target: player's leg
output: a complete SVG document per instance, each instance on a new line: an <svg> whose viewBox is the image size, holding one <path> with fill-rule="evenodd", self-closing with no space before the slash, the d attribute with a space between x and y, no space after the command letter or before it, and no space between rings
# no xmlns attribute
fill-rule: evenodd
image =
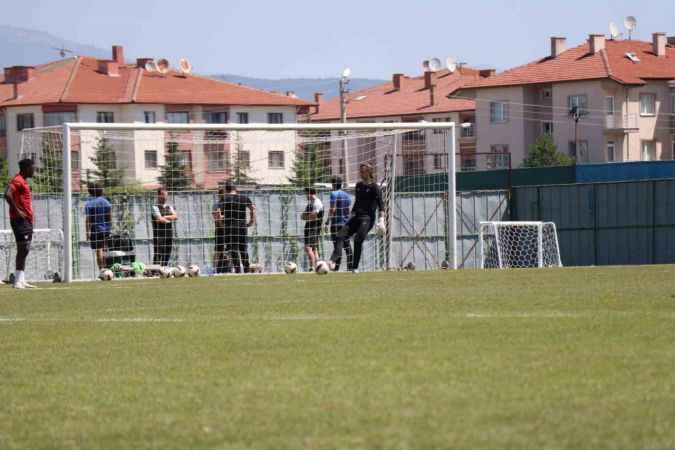
<svg viewBox="0 0 675 450"><path fill-rule="evenodd" d="M160 251L161 246L158 237L153 237L153 265L162 265L163 267L161 256L161 249Z"/></svg>
<svg viewBox="0 0 675 450"><path fill-rule="evenodd" d="M358 226L358 218L352 216L346 224L339 229L336 235L336 244L334 247L332 255L331 253L330 261L335 264L338 258L340 258L345 244L353 234L357 232Z"/></svg>
<svg viewBox="0 0 675 450"><path fill-rule="evenodd" d="M352 248L350 240L345 240L344 243L344 250L346 254L347 262L347 270L352 270L353 268L353 255Z"/></svg>
<svg viewBox="0 0 675 450"><path fill-rule="evenodd" d="M173 237L167 237L163 240L160 252L161 252L160 257L162 266L168 266L170 260L173 247Z"/></svg>
<svg viewBox="0 0 675 450"><path fill-rule="evenodd" d="M337 237L338 227L334 225L331 225L331 229L330 230L331 234L331 238L333 245L333 253L339 252L339 256L338 257L335 261L335 266L334 270L339 271L340 266L342 258L342 248L338 249Z"/></svg>
<svg viewBox="0 0 675 450"><path fill-rule="evenodd" d="M359 217L358 220L358 228L357 228L354 240L354 252L353 257L352 270L358 270L359 265L362 251L362 246L367 236L369 231L372 227L372 220L368 217Z"/></svg>
<svg viewBox="0 0 675 450"><path fill-rule="evenodd" d="M30 251L30 247L32 240L32 232L33 234L32 224L26 220L20 219L22 220L11 221L11 226L14 232L17 246L17 252L15 260L15 282L14 287L19 288L32 288L33 286L26 282L25 277L25 268L26 260Z"/></svg>
<svg viewBox="0 0 675 450"><path fill-rule="evenodd" d="M249 273L250 269L250 262L248 252L248 246L247 231L245 227L244 229L240 230L239 235L238 251L244 273Z"/></svg>

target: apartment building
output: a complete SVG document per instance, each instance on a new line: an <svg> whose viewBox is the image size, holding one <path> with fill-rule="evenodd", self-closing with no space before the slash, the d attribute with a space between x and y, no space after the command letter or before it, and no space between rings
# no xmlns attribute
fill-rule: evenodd
<svg viewBox="0 0 675 450"><path fill-rule="evenodd" d="M469 84L459 91L458 95L475 99L477 146L479 152L509 153L515 166L521 164L535 140L543 134L551 135L559 151L567 153L581 163L674 159L675 149L675 39L666 37L665 33L653 33L652 42L633 40L610 40L599 34L591 34L584 44L567 50L565 37L551 37L550 54L536 61Z"/></svg>
<svg viewBox="0 0 675 450"><path fill-rule="evenodd" d="M35 67L10 67L4 69L4 76L0 75L0 156L8 160L10 171L16 170L22 130L29 128L60 125L66 122L209 123L295 123L299 114L305 114L311 104L292 95L283 95L171 70L166 74L145 70L149 58L140 58L133 64L126 63L122 46L113 46L110 61L83 56L61 60ZM194 186L209 188L232 175L232 161L236 156L249 175L261 184L282 184L288 182L296 149L294 132L281 133L272 140L262 139L261 133L233 133L211 144L205 132L192 132L187 139L170 132L156 131L138 131L116 144L117 159L129 182L137 182L149 187L156 185L168 142L177 141ZM90 157L94 154L97 132L83 132L73 141L72 156L75 177L81 176L93 167Z"/></svg>
<svg viewBox="0 0 675 450"><path fill-rule="evenodd" d="M474 115L475 105L474 100L451 98L459 88L494 74L493 70L477 70L466 67L461 67L451 72L447 69L436 71L426 71L422 76L410 77L399 73L393 74L391 82L347 94L346 99L347 122L378 123L434 121L457 123L456 152L461 154L462 168L470 171L475 165L476 137L474 131ZM396 173L405 176L443 172L447 170L447 152L445 139L442 133L430 130L406 133L399 137L397 154ZM348 168L344 163L344 150L339 139L331 146L329 163L333 174L344 175L346 170L350 181L357 179L358 163L366 161L374 164L378 173L383 171L385 152L375 150L386 147L386 143L378 142L378 138L366 138L361 142L357 142L347 147ZM313 122L339 122L341 118L340 98L324 102L318 93L315 99L316 107L309 119Z"/></svg>

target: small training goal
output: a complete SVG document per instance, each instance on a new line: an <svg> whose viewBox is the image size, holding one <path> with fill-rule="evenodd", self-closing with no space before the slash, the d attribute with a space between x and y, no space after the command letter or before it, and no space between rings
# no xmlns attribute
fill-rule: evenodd
<svg viewBox="0 0 675 450"><path fill-rule="evenodd" d="M562 267L557 236L556 225L552 222L525 221L521 222L498 221L500 222L481 222L479 241L482 268L496 268L503 269L507 268Z"/></svg>

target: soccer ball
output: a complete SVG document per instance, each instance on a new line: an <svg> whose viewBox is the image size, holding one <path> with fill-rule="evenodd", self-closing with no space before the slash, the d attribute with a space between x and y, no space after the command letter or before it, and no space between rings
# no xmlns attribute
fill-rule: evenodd
<svg viewBox="0 0 675 450"><path fill-rule="evenodd" d="M447 260L443 260L441 264L441 269L444 270L448 270L450 266L449 262Z"/></svg>
<svg viewBox="0 0 675 450"><path fill-rule="evenodd" d="M386 227L384 221L378 221L375 228L377 235L382 236L384 236L386 232Z"/></svg>
<svg viewBox="0 0 675 450"><path fill-rule="evenodd" d="M132 268L135 276L143 276L143 275L145 271L145 267L144 263L140 262L136 262L132 263Z"/></svg>
<svg viewBox="0 0 675 450"><path fill-rule="evenodd" d="M328 274L329 270L329 266L327 262L325 261L318 261L315 268L315 271L317 275L324 275Z"/></svg>
<svg viewBox="0 0 675 450"><path fill-rule="evenodd" d="M161 267L159 270L160 277L164 279L166 279L171 278L173 274L172 269L165 267Z"/></svg>
<svg viewBox="0 0 675 450"><path fill-rule="evenodd" d="M249 273L261 273L263 272L263 268L262 264L256 263L252 263L254 264L250 264L249 269Z"/></svg>
<svg viewBox="0 0 675 450"><path fill-rule="evenodd" d="M416 267L414 263L413 262L409 262L404 268L404 270L410 271L414 271Z"/></svg>
<svg viewBox="0 0 675 450"><path fill-rule="evenodd" d="M199 276L200 272L200 270L199 266L195 264L192 264L188 266L187 271L189 277L195 277Z"/></svg>
<svg viewBox="0 0 675 450"><path fill-rule="evenodd" d="M107 269L102 269L99 274L99 279L103 281L110 281L114 278L114 274L111 270L106 268Z"/></svg>
<svg viewBox="0 0 675 450"><path fill-rule="evenodd" d="M297 265L295 262L289 261L287 262L286 262L284 266L284 270L286 274L292 274L296 273L297 269Z"/></svg>
<svg viewBox="0 0 675 450"><path fill-rule="evenodd" d="M185 267L180 265L177 265L173 270L173 276L176 278L184 277L187 275L187 271Z"/></svg>

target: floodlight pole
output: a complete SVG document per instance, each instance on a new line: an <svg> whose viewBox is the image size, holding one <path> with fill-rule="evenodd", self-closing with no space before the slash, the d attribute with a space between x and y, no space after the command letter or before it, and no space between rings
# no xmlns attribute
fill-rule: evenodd
<svg viewBox="0 0 675 450"><path fill-rule="evenodd" d="M64 197L63 202L63 220L64 246L63 253L64 255L63 282L68 283L72 282L73 271L72 258L73 245L72 232L72 181L71 158L71 129L68 123L63 125L63 165L62 169L63 177L63 193Z"/></svg>
<svg viewBox="0 0 675 450"><path fill-rule="evenodd" d="M347 86L349 82L349 78L348 78L343 75L340 79L339 84L340 105L341 119L341 123L347 123L347 105L346 94L348 93ZM348 153L348 140L346 134L348 132L344 132L345 134L343 141L343 153L344 175L344 182L345 186L349 186L349 176Z"/></svg>
<svg viewBox="0 0 675 450"><path fill-rule="evenodd" d="M448 182L448 189L447 193L448 197L447 218L448 235L449 267L454 270L458 269L457 258L457 240L456 217L456 157L455 153L456 135L456 127L454 125L448 130L446 143L448 158L447 172Z"/></svg>

